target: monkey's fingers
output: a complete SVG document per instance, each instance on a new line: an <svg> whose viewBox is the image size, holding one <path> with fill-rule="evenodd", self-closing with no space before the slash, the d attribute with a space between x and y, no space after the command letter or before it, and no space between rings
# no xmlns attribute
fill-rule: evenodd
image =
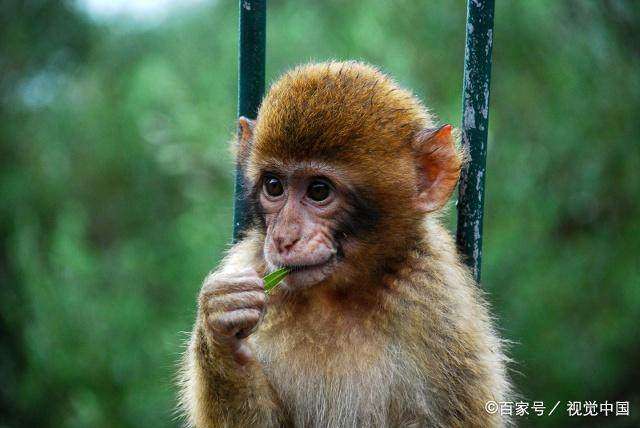
<svg viewBox="0 0 640 428"><path fill-rule="evenodd" d="M249 291L245 292L242 292L227 294L223 296L213 297L208 300L205 306L205 310L212 313L215 312L232 311L242 309L256 309L262 311L264 307L266 299L266 294L262 291Z"/></svg>
<svg viewBox="0 0 640 428"><path fill-rule="evenodd" d="M201 309L206 316L213 314L228 312L244 309L255 309L261 312L264 310L266 299L266 294L262 291L251 291L247 292L234 293L218 296L204 296L201 301Z"/></svg>
<svg viewBox="0 0 640 428"><path fill-rule="evenodd" d="M261 311L254 309L241 309L235 311L212 314L208 318L208 322L211 329L216 333L221 336L229 338L235 337L240 331L250 331L260 321Z"/></svg>
<svg viewBox="0 0 640 428"><path fill-rule="evenodd" d="M248 291L259 291L264 288L263 281L260 277L254 275L252 276L243 276L219 278L215 281L206 283L203 289L204 293L214 296L218 296L232 293Z"/></svg>

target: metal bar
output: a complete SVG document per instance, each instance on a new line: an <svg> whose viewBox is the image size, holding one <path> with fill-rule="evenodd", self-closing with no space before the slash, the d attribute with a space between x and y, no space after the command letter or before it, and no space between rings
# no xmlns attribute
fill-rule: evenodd
<svg viewBox="0 0 640 428"><path fill-rule="evenodd" d="M479 284L481 275L482 241L483 215L488 122L490 81L492 59L494 0L468 0L467 5L466 44L465 50L463 96L462 141L470 156L470 160L462 170L459 188L457 235L457 246L465 261L472 270L475 279Z"/></svg>
<svg viewBox="0 0 640 428"><path fill-rule="evenodd" d="M239 20L239 83L238 116L244 116L251 119L256 119L259 106L264 93L265 85L265 57L266 35L266 0L239 0L240 13ZM244 195L244 181L242 172L237 164L235 176L235 186L233 232L233 241L237 241L248 222L248 212Z"/></svg>

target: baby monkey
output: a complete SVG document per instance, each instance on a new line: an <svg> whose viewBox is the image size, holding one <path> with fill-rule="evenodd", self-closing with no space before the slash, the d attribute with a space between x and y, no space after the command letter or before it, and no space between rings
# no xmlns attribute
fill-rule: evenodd
<svg viewBox="0 0 640 428"><path fill-rule="evenodd" d="M197 317L181 370L181 403L190 424L199 427L490 427L506 425L509 421L485 411L485 402L507 400L510 393L503 343L494 329L485 299L458 255L452 238L438 217L457 183L463 158L455 143L451 125L439 126L417 98L374 67L358 62L330 62L300 66L283 75L268 91L255 121L240 117L237 157L247 182L245 196L253 223L217 269L206 278L199 295ZM293 270L266 298L261 277L282 266Z"/></svg>

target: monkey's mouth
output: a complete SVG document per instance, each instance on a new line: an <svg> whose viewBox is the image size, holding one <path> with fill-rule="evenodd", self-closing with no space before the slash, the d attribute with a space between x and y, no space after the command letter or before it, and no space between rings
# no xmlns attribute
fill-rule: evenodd
<svg viewBox="0 0 640 428"><path fill-rule="evenodd" d="M294 264L280 266L286 268L290 271L290 274L321 268L330 265L336 258L332 257L322 262L311 264L301 265L303 264Z"/></svg>
<svg viewBox="0 0 640 428"><path fill-rule="evenodd" d="M332 275L335 270L337 261L336 257L333 256L321 262L306 264L289 264L282 266L290 270L289 274L285 277L284 282L290 286L299 287L304 287L313 285L323 281Z"/></svg>

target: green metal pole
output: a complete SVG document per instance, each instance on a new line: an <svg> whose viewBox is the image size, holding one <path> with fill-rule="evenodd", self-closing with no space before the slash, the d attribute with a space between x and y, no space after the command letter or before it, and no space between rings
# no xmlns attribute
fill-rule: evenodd
<svg viewBox="0 0 640 428"><path fill-rule="evenodd" d="M265 85L265 56L266 34L266 0L239 0L240 11L239 24L239 85L238 116L244 116L251 119L256 119L259 106L264 93ZM235 183L233 237L235 243L248 223L246 202L244 198L244 181L242 172L238 164L236 168Z"/></svg>
<svg viewBox="0 0 640 428"><path fill-rule="evenodd" d="M482 239L483 214L487 142L490 80L492 59L494 0L468 0L467 7L466 41L464 69L462 134L462 143L470 153L470 161L462 170L459 188L457 235L458 249L471 269L476 280L479 284L481 275Z"/></svg>

